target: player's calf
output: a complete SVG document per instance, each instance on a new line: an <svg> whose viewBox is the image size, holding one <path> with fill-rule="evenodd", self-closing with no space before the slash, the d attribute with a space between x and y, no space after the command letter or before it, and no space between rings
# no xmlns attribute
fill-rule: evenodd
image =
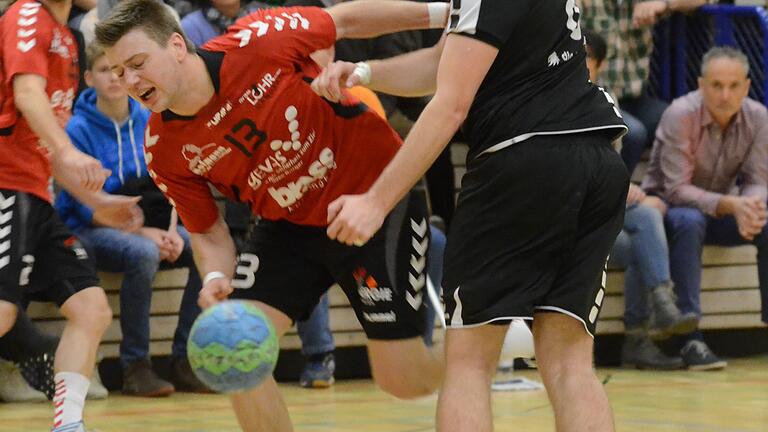
<svg viewBox="0 0 768 432"><path fill-rule="evenodd" d="M17 314L17 307L12 303L2 300L0 300L0 337L4 336L13 326L16 320Z"/></svg>

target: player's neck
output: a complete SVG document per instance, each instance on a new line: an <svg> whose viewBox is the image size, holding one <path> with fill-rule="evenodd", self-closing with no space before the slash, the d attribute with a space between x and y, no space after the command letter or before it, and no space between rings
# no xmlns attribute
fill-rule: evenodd
<svg viewBox="0 0 768 432"><path fill-rule="evenodd" d="M129 117L129 108L128 97L124 99L114 101L101 98L97 98L96 105L99 111L109 118L118 123L121 124Z"/></svg>
<svg viewBox="0 0 768 432"><path fill-rule="evenodd" d="M39 0L51 13L56 21L61 24L66 24L69 16L72 5L72 0Z"/></svg>
<svg viewBox="0 0 768 432"><path fill-rule="evenodd" d="M215 90L213 83L203 60L197 55L193 55L188 58L188 62L183 69L183 76L188 77L182 83L178 97L169 108L173 112L178 115L185 116L192 116L199 112L211 99L214 96Z"/></svg>

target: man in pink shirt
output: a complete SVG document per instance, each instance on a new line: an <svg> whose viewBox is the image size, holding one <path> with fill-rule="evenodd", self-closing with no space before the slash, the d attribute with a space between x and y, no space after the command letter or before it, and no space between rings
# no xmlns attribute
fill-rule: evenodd
<svg viewBox="0 0 768 432"><path fill-rule="evenodd" d="M684 313L693 312L700 316L701 256L703 243L730 246L752 243L757 246L758 273L762 300L762 319L768 323L768 236L766 230L768 187L768 110L761 104L747 97L750 85L748 60L742 52L729 47L715 47L704 55L698 89L674 101L664 114L658 128L649 170L641 186L646 192L661 197L667 205L665 221L670 245L670 267L680 310ZM690 369L707 370L724 368L726 363L715 355L704 342L699 330L683 337L681 356Z"/></svg>

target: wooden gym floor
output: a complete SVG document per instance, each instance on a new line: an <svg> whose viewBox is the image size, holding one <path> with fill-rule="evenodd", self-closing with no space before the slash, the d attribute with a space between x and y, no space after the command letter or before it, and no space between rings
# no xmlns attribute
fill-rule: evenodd
<svg viewBox="0 0 768 432"><path fill-rule="evenodd" d="M617 369L598 369L598 375L604 381L616 416L617 430L651 432L768 432L768 357L731 360L727 370L720 372L651 372ZM328 432L417 432L434 430L435 396L414 401L398 401L376 389L370 381L344 381L327 390L307 390L290 383L281 385L297 431ZM200 395L178 394L166 399L139 399L112 394L106 401L88 401L86 412L89 427L104 432L167 432L238 431L236 422L225 397L217 395ZM518 431L533 432L554 430L553 418L544 391L494 393L495 431ZM0 431L49 431L51 408L47 403L34 404L0 404ZM538 380L536 371L521 371L518 375Z"/></svg>

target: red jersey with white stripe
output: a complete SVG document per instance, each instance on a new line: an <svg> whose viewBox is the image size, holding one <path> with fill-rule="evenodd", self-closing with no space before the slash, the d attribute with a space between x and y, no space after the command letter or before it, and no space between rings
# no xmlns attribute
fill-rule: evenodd
<svg viewBox="0 0 768 432"><path fill-rule="evenodd" d="M332 103L316 95L308 84L320 69L308 56L312 52L332 46L336 37L333 19L321 8L276 8L260 10L237 21L226 34L207 43L199 53L205 62L216 91L211 101L192 117L180 117L168 111L152 114L146 131L145 152L150 174L176 208L186 227L193 232L204 232L216 221L218 213L208 182L229 198L249 203L254 213L268 220L286 220L300 225L323 226L327 225L327 205L341 195L365 192L398 150L402 141L383 119L351 96L342 104Z"/></svg>
<svg viewBox="0 0 768 432"><path fill-rule="evenodd" d="M0 187L31 193L50 202L49 184L51 172L47 151L39 145L39 140L14 105L13 78L20 74L34 74L46 79L46 92L59 125L63 128L71 115L71 110L79 79L77 48L73 35L66 26L58 23L47 8L37 1L21 0L13 4L0 19L0 56L1 60L0 107Z"/></svg>

